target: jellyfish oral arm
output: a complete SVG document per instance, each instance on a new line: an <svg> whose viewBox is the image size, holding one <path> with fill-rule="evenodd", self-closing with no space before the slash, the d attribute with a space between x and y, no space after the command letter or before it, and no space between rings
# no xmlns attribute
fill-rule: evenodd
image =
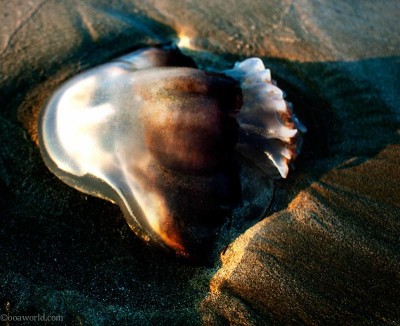
<svg viewBox="0 0 400 326"><path fill-rule="evenodd" d="M301 144L301 138L300 134L306 132L305 128L294 115L291 109L291 104L285 101L283 92L276 86L272 82L270 70L266 69L260 58L251 58L240 62L236 63L233 69L224 71L225 74L239 81L242 90L243 98L243 104L237 118L239 125L239 140L237 148L240 153L252 160L268 174L273 175L270 164L272 163L278 171L281 177L286 178L289 171L289 164L291 160L295 158L300 150Z"/></svg>

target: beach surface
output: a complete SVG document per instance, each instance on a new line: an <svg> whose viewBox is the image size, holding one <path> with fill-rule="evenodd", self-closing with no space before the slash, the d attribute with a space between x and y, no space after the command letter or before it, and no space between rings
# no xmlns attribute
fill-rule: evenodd
<svg viewBox="0 0 400 326"><path fill-rule="evenodd" d="M0 311L9 316L46 314L63 316L66 324L207 324L261 325L265 324L368 325L400 325L400 102L398 96L400 85L400 3L394 0L357 2L348 0L252 1L102 1L89 0L84 3L73 1L15 1L4 4L0 15L2 22L0 37L0 220ZM141 47L175 43L203 69L226 69L247 57L261 57L293 104L297 115L308 128L302 153L286 180L276 182L273 202L264 218L245 226L233 225L225 238L226 247L210 266L195 266L172 259L142 243L129 229L118 206L70 189L49 172L42 161L37 143L37 118L48 98L62 82L84 70Z"/></svg>

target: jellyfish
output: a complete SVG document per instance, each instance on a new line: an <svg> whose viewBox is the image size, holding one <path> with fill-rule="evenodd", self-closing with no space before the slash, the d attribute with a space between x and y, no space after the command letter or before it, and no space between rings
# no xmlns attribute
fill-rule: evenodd
<svg viewBox="0 0 400 326"><path fill-rule="evenodd" d="M152 47L136 51L79 74L66 82L56 91L41 112L38 125L40 150L45 164L63 182L82 192L108 200L119 205L130 228L146 242L157 245L181 257L195 257L210 249L221 225L233 214L248 212L255 215L263 214L271 199L274 179L287 177L291 163L300 152L302 135L306 130L294 114L291 104L284 99L284 93L276 85L260 58L251 58L235 64L232 69L216 72L200 70L192 60L175 49Z"/></svg>

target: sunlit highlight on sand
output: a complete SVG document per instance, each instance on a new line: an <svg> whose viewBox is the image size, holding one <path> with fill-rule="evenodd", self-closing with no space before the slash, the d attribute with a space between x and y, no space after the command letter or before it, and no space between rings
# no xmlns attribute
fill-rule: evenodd
<svg viewBox="0 0 400 326"><path fill-rule="evenodd" d="M177 44L180 48L189 48L189 49L193 48L192 45L192 40L189 36L182 34L179 35L179 40Z"/></svg>

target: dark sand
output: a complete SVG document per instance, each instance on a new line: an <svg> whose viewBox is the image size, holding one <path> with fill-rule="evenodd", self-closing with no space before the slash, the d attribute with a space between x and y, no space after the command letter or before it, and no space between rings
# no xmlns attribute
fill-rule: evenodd
<svg viewBox="0 0 400 326"><path fill-rule="evenodd" d="M193 1L131 1L87 1L85 5L72 1L59 2L49 1L13 1L2 5L0 35L0 216L0 296L1 312L11 315L62 315L66 324L199 324L240 324L244 325L301 323L312 324L400 325L400 167L400 104L398 97L400 86L399 1L303 1L209 1L205 4ZM57 85L78 72L138 47L174 41L190 38L190 46L184 53L191 54L202 68L224 68L248 56L261 56L295 106L297 114L309 129L303 152L288 179L278 182L274 202L266 217L232 242L214 268L189 266L172 260L146 246L130 232L118 208L106 202L82 194L62 184L44 167L36 142L37 114ZM242 231L238 225L226 238L227 243Z"/></svg>

